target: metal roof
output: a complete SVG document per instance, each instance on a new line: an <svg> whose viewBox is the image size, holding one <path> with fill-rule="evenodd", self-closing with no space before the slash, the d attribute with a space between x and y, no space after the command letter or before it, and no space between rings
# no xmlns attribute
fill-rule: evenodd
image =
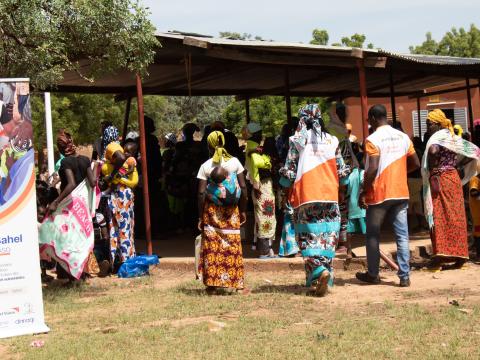
<svg viewBox="0 0 480 360"><path fill-rule="evenodd" d="M379 50L379 53L389 57L394 58L401 59L418 63L436 65L462 66L469 65L480 65L480 58L468 58L445 56L434 55L414 54L405 54L397 53L381 50Z"/></svg>
<svg viewBox="0 0 480 360"><path fill-rule="evenodd" d="M162 45L157 51L154 62L148 69L149 75L143 79L144 94L174 95L236 95L241 98L265 95L285 95L287 78L292 96L318 96L341 97L358 96L359 90L357 62L363 62L366 69L367 92L369 97L381 97L390 95L390 75L393 79L396 96L420 93L426 88L462 81L467 77L480 79L480 59L470 59L425 55L399 54L382 50L350 48L285 42L250 40L236 40L175 32L156 34ZM135 94L135 76L125 71L98 79L92 84L73 71L64 73L64 79L54 91L102 93ZM88 70L89 61L81 61L81 71Z"/></svg>

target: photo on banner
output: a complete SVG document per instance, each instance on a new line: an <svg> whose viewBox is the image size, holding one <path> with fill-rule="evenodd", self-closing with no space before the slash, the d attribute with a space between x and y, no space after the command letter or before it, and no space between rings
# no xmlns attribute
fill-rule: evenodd
<svg viewBox="0 0 480 360"><path fill-rule="evenodd" d="M0 338L36 333L40 333L49 331L44 321L44 314L40 270L35 187L35 170L33 140L33 132L28 79L0 79Z"/></svg>

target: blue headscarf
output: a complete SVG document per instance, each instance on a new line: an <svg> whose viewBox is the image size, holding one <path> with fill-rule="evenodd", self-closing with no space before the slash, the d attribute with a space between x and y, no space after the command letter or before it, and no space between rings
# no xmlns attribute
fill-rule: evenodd
<svg viewBox="0 0 480 360"><path fill-rule="evenodd" d="M114 126L110 126L106 127L102 135L102 140L103 156L104 156L106 148L110 143L115 142L119 142L119 133L118 129Z"/></svg>

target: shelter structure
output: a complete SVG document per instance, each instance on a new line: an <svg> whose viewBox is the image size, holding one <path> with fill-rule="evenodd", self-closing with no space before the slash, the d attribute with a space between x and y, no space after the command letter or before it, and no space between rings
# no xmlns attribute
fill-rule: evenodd
<svg viewBox="0 0 480 360"><path fill-rule="evenodd" d="M291 117L290 96L316 96L339 100L351 97L360 97L364 138L368 135L367 115L368 97L390 98L393 122L396 118L395 97L408 96L419 98L430 95L426 89L462 82L455 90L465 90L469 105L469 123L473 130L473 121L470 88L480 87L480 59L462 58L422 55L407 55L379 50L268 41L247 41L215 38L196 34L170 32L156 34L162 46L156 50L155 62L148 69L149 75L141 79L138 75L125 71L99 79L92 83L79 76L78 72L65 72L63 81L52 92L112 93L128 100L124 131L126 131L131 98L137 96L142 157L145 157L145 134L143 120L143 94L154 95L199 96L234 95L246 105L247 122L249 119L249 98L268 95L285 96L288 121ZM148 200L147 170L143 167L143 179L144 197ZM151 253L150 224L146 221L148 249ZM86 60L81 62L80 73L88 69L90 63ZM147 200L145 206L146 220L150 219ZM420 100L418 103L418 114L420 114Z"/></svg>

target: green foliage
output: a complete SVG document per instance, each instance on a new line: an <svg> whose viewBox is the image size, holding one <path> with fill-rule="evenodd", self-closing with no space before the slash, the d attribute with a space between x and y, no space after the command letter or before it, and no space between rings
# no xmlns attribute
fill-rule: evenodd
<svg viewBox="0 0 480 360"><path fill-rule="evenodd" d="M113 96L107 95L97 95L75 94L61 95L51 94L51 100L53 127L53 132L54 136L60 129L65 128L74 136L76 143L81 144L85 144L92 143L100 134L100 123L104 120L112 121L117 127L122 128L124 109L124 103L115 103ZM46 145L44 105L44 99L43 95L34 95L31 97L32 115L32 119L34 127L34 137L36 148L39 149Z"/></svg>
<svg viewBox="0 0 480 360"><path fill-rule="evenodd" d="M65 94L52 94L51 99L53 126L53 133L56 134L60 129L65 128L73 135L77 144L91 144L100 134L100 123L104 120L112 121L122 132L126 106L126 101L115 102L113 95ZM156 126L156 135L160 136L170 132L178 132L182 127L184 123L193 122L202 127L215 121L223 119L223 113L232 99L231 97L180 97L144 96L144 108L145 114L153 118ZM34 130L35 147L39 149L46 145L46 138L44 120L44 95L33 95L31 99ZM133 98L130 113L128 130L138 130L138 116L136 98Z"/></svg>
<svg viewBox="0 0 480 360"><path fill-rule="evenodd" d="M480 29L473 24L472 23L468 31L461 27L459 29L453 28L444 35L442 39L438 42L432 38L432 34L429 31L426 35L426 39L420 46L410 46L410 52L416 54L442 55L464 57L480 57Z"/></svg>
<svg viewBox="0 0 480 360"><path fill-rule="evenodd" d="M314 29L312 33L312 35L313 39L310 42L310 44L319 45L328 45L329 37L327 30L321 29Z"/></svg>
<svg viewBox="0 0 480 360"><path fill-rule="evenodd" d="M366 36L363 34L360 34L356 33L349 37L342 37L341 42L342 43L335 43L331 45L335 46L343 46L347 47L364 48L365 46ZM375 48L373 47L375 46L371 43L367 43L366 48L371 49Z"/></svg>
<svg viewBox="0 0 480 360"><path fill-rule="evenodd" d="M257 122L262 125L266 136L275 136L279 134L282 126L286 123L287 119L286 108L286 104L284 98L279 96L267 96L250 100L250 118L252 122ZM232 102L227 106L223 115L226 126L238 135L241 133L242 127L246 125L245 101L239 101L237 102ZM322 98L307 98L291 97L291 106L292 116L296 116L300 108L308 103L319 103L324 113L327 109L327 102Z"/></svg>
<svg viewBox="0 0 480 360"><path fill-rule="evenodd" d="M360 48L365 48L365 47L366 36L363 34L356 33L349 37L342 37L340 42L330 44L333 46L353 47ZM319 28L313 30L312 35L313 38L310 42L310 44L323 45L328 45L329 37L328 31L324 29L317 29ZM374 47L373 43L368 43L366 46L369 49L373 49Z"/></svg>
<svg viewBox="0 0 480 360"><path fill-rule="evenodd" d="M135 0L86 0L72 1L50 0L0 0L0 77L29 77L33 85L39 88L55 85L62 79L63 72L69 70L77 72L86 79L91 80L102 74L111 73L123 67L134 72L145 73L147 66L154 60L155 48L159 44L154 35L154 27L148 19L148 12ZM92 65L89 69L81 68L80 61L88 58Z"/></svg>

